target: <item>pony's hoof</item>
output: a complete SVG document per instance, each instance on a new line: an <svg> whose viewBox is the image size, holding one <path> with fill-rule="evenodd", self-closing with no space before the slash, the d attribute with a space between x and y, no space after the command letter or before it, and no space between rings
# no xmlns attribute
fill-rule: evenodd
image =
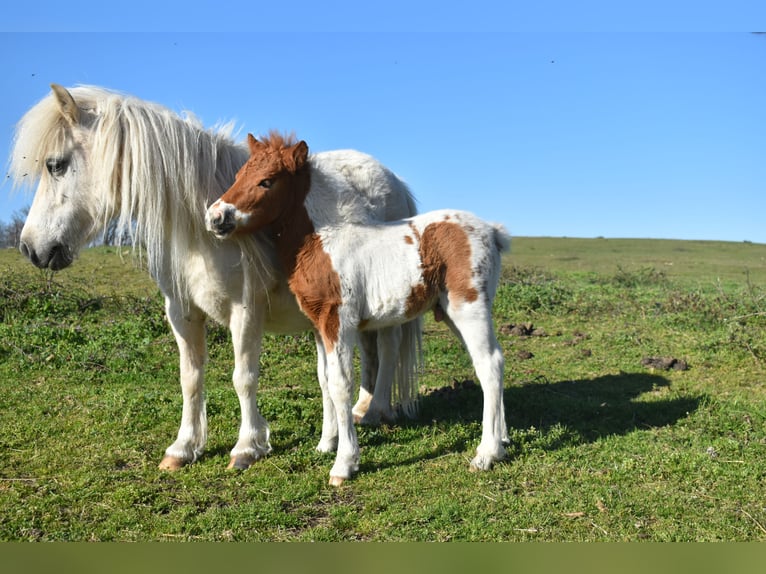
<svg viewBox="0 0 766 574"><path fill-rule="evenodd" d="M355 424L362 425L360 426L376 427L380 426L382 422L382 418L379 413L375 413L368 411L365 415L359 418L355 417Z"/></svg>
<svg viewBox="0 0 766 574"><path fill-rule="evenodd" d="M501 448L492 453L484 454L477 454L471 461L469 468L470 472L479 472L488 471L492 469L495 463L507 459L507 453L504 448Z"/></svg>
<svg viewBox="0 0 766 574"><path fill-rule="evenodd" d="M355 418L355 422L363 426L376 427L380 426L384 424L390 425L395 423L396 417L392 410L384 411L368 410L366 414L357 421Z"/></svg>
<svg viewBox="0 0 766 574"><path fill-rule="evenodd" d="M331 486L335 487L339 487L343 485L345 481L345 479L341 477L335 476L330 476L329 483L327 483Z"/></svg>
<svg viewBox="0 0 766 574"><path fill-rule="evenodd" d="M162 460L159 465L159 470L174 471L181 469L187 463L182 459L177 457L166 455Z"/></svg>
<svg viewBox="0 0 766 574"><path fill-rule="evenodd" d="M471 462L469 468L469 472L482 472L491 470L493 465L493 461L477 456Z"/></svg>
<svg viewBox="0 0 766 574"><path fill-rule="evenodd" d="M231 458L229 463L226 469L245 470L249 469L252 464L256 462L257 458L250 455L239 455Z"/></svg>

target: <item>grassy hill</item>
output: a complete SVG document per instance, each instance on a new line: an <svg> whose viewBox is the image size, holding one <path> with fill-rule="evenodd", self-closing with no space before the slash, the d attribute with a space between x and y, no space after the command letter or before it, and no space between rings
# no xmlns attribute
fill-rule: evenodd
<svg viewBox="0 0 766 574"><path fill-rule="evenodd" d="M766 244L711 241L691 241L648 239L513 237L511 253L508 258L511 265L526 268L535 268L554 273L601 274L614 274L620 271L635 272L652 272L689 285L695 285L721 281L735 286L749 281L766 285ZM86 250L81 254L78 263L60 274L56 280L88 283L100 292L123 291L127 294L140 294L154 289L154 284L131 254L131 248L101 247ZM38 272L30 265L26 264L16 249L0 250L0 268L33 275Z"/></svg>
<svg viewBox="0 0 766 574"><path fill-rule="evenodd" d="M628 271L644 271L650 269L669 278L693 285L718 280L736 285L747 279L762 284L766 284L766 244L740 243L712 241L688 241L645 239L523 238L514 238L512 248L512 260L514 265L538 267L553 272L575 272L612 274L621 269Z"/></svg>
<svg viewBox="0 0 766 574"><path fill-rule="evenodd" d="M0 540L430 540L669 541L766 539L766 511L762 494L766 468L766 246L759 244L608 239L514 238L495 304L496 325L506 358L505 404L510 436L509 459L485 474L468 473L468 463L480 439L481 397L468 356L441 323L426 320L421 410L417 419L359 432L363 463L358 476L338 490L325 485L332 458L314 452L321 426L321 403L315 377L315 352L309 335L268 336L264 344L259 405L272 427L273 454L244 473L224 469L239 425L239 408L230 380L232 365L228 332L214 325L209 330L210 361L206 379L210 432L206 454L195 464L171 475L155 468L177 431L181 406L176 346L162 315L162 302L156 288L127 252L122 258L114 248L87 249L73 267L51 277L36 270L13 251L0 252L0 529Z"/></svg>

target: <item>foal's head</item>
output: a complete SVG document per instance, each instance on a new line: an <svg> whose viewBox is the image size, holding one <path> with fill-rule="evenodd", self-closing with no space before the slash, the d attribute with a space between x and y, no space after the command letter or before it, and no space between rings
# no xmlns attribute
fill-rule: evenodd
<svg viewBox="0 0 766 574"><path fill-rule="evenodd" d="M296 143L291 139L272 132L268 137L260 141L248 133L248 143L250 150L250 158L237 174L234 184L206 211L206 224L208 229L221 239L238 232L253 232L273 223L282 216L299 207L305 198L309 188L308 147L304 140Z"/></svg>

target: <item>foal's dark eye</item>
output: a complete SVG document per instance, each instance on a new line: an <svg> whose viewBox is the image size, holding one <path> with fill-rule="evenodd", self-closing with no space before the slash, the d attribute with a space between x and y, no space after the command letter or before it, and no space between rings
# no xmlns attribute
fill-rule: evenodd
<svg viewBox="0 0 766 574"><path fill-rule="evenodd" d="M266 178L259 182L258 186L266 189L270 189L272 187L273 181L272 179L268 178Z"/></svg>
<svg viewBox="0 0 766 574"><path fill-rule="evenodd" d="M66 158L48 158L45 163L48 171L52 176L60 176L64 174L69 164L69 160Z"/></svg>

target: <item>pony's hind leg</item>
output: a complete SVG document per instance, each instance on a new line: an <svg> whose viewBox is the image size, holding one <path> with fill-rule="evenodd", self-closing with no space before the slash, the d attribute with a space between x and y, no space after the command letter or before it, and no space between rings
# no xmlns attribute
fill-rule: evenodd
<svg viewBox="0 0 766 574"><path fill-rule="evenodd" d="M384 422L390 423L394 421L395 417L392 407L392 387L398 360L399 349L402 337L402 326L395 326L378 330L377 343L379 366L373 395L366 413L358 422L364 425L376 426Z"/></svg>
<svg viewBox="0 0 766 574"><path fill-rule="evenodd" d="M261 350L263 330L263 306L256 303L243 307L234 307L231 314L230 323L234 353L234 364L233 383L239 400L241 411L241 422L238 441L232 450L229 468L245 469L272 451L269 439L270 432L267 422L261 415L257 406L257 397L259 370L259 359Z"/></svg>
<svg viewBox="0 0 766 574"><path fill-rule="evenodd" d="M483 392L482 437L475 456L470 465L471 470L489 470L495 462L507 457L504 445L508 443L508 434L504 412L503 389L504 358L495 334L491 314L491 302L480 300L471 303L465 302L455 308L449 308L447 312L454 329L458 332L470 355Z"/></svg>
<svg viewBox="0 0 766 574"><path fill-rule="evenodd" d="M355 422L359 423L365 416L370 406L376 385L377 375L379 368L379 358L377 344L377 331L360 332L358 338L361 362L361 381L358 399L352 410Z"/></svg>
<svg viewBox="0 0 766 574"><path fill-rule="evenodd" d="M194 462L201 453L205 445L207 434L207 424L204 397L204 368L206 359L205 316L197 307L184 310L178 300L166 298L166 313L178 346L180 359L180 379L183 401L181 423L176 441L166 449L164 457L160 463L159 468L165 470L176 470L188 463Z"/></svg>

